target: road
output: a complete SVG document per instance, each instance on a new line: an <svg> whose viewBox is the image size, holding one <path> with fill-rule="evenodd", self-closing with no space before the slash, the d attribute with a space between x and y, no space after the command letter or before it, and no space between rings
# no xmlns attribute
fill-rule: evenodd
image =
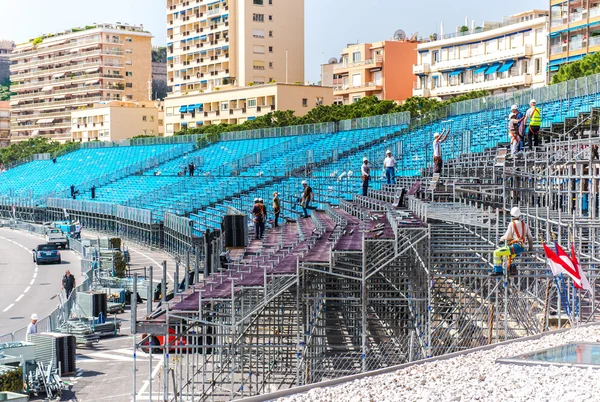
<svg viewBox="0 0 600 402"><path fill-rule="evenodd" d="M80 274L81 268L79 256L70 250L61 250L62 264L53 264L37 266L32 259L32 249L39 244L43 244L44 240L38 236L15 230L0 228L0 289L0 335L12 332L28 325L32 313L37 313L40 319L50 314L58 305L58 294L61 289L61 279L68 268L80 284L83 279Z"/></svg>

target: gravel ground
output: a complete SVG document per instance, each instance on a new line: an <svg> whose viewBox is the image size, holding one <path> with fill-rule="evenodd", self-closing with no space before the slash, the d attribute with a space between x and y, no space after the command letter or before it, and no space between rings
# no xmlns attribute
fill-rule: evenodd
<svg viewBox="0 0 600 402"><path fill-rule="evenodd" d="M551 366L526 366L495 363L496 359L512 357L521 354L573 342L600 342L600 325L569 330L563 333L549 335L537 340L518 342L485 351L479 351L445 360L415 365L392 373L357 380L338 386L314 389L307 393L279 399L282 402L347 402L454 401L576 401L600 401L600 369Z"/></svg>

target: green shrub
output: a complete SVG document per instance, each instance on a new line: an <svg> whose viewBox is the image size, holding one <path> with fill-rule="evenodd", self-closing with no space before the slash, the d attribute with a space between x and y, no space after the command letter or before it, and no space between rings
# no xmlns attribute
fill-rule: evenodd
<svg viewBox="0 0 600 402"><path fill-rule="evenodd" d="M22 375L22 368L20 367L17 369L6 372L0 376L0 391L17 392L22 392L24 388L23 380Z"/></svg>

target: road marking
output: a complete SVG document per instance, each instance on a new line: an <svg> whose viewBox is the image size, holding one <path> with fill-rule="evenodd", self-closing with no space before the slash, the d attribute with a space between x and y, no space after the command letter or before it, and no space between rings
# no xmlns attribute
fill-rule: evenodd
<svg viewBox="0 0 600 402"><path fill-rule="evenodd" d="M151 374L151 379L154 379L162 368L163 366L163 358L160 358L157 363L155 368L154 369ZM141 398L142 396L146 391L150 384L149 380L145 380L140 390L137 395L138 398Z"/></svg>
<svg viewBox="0 0 600 402"><path fill-rule="evenodd" d="M37 275L38 268L36 262L35 266L35 270L33 275L33 279L31 281L29 285L30 285L15 301L15 302L4 309L3 312L7 311L14 306L14 304L22 299L24 295L30 288L33 284ZM8 239L4 237L0 236L0 239L11 242L12 243L22 248L28 252L30 252L30 249L19 243L11 239Z"/></svg>
<svg viewBox="0 0 600 402"><path fill-rule="evenodd" d="M34 280L37 276L37 272L34 272L33 276Z"/></svg>
<svg viewBox="0 0 600 402"><path fill-rule="evenodd" d="M128 249L146 258L157 265L157 268L162 269L162 264L151 258L149 256L144 253L129 246L128 245ZM167 271L167 275L169 279L173 282L174 280L170 273L168 272Z"/></svg>
<svg viewBox="0 0 600 402"><path fill-rule="evenodd" d="M13 304L11 304L2 311L5 312L7 311L14 306L14 302Z"/></svg>
<svg viewBox="0 0 600 402"><path fill-rule="evenodd" d="M35 282L35 279L32 279L30 283L30 286L34 284L33 283Z"/></svg>
<svg viewBox="0 0 600 402"><path fill-rule="evenodd" d="M30 290L31 286L28 286L24 291L24 293L26 293Z"/></svg>
<svg viewBox="0 0 600 402"><path fill-rule="evenodd" d="M20 301L24 296L24 294L22 294L14 301L16 302Z"/></svg>

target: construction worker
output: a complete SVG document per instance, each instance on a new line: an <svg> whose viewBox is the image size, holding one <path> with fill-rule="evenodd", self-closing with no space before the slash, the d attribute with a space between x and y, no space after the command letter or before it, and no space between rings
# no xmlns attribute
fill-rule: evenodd
<svg viewBox="0 0 600 402"><path fill-rule="evenodd" d="M384 158L383 167L384 172L387 180L387 184L395 184L395 167L396 161L392 154L391 150L387 150L385 160Z"/></svg>
<svg viewBox="0 0 600 402"><path fill-rule="evenodd" d="M529 251L533 251L533 238L529 226L520 219L521 213L520 208L515 206L511 210L511 221L509 224L505 235L500 238L500 241L506 241L507 245L503 247L499 248L494 251L494 270L490 276L503 276L503 257L512 257L520 254L525 251L525 241L527 240Z"/></svg>
<svg viewBox="0 0 600 402"><path fill-rule="evenodd" d="M437 132L434 135L433 149L434 159L434 168L433 173L441 174L443 166L443 160L442 155L441 144L447 140L450 131L449 129L441 133Z"/></svg>
<svg viewBox="0 0 600 402"><path fill-rule="evenodd" d="M265 230L265 227L267 216L266 208L264 204L264 200L261 198L259 198L259 203L261 204L262 210L262 219L260 231L261 235L261 239L262 238Z"/></svg>
<svg viewBox="0 0 600 402"><path fill-rule="evenodd" d="M370 165L367 157L363 157L363 164L361 168L362 180L362 194L363 196L367 196L370 177Z"/></svg>
<svg viewBox="0 0 600 402"><path fill-rule="evenodd" d="M526 117L529 121L529 125L527 130L528 142L529 150L532 150L534 146L539 146L539 135L540 127L542 122L542 118L540 110L536 106L536 102L533 98L530 102L530 107L526 113Z"/></svg>
<svg viewBox="0 0 600 402"><path fill-rule="evenodd" d="M511 156L513 156L519 151L521 139L519 132L519 128L524 117L519 117L518 109L516 105L512 106L511 113L509 116L509 124L508 122L509 130L510 148L511 152Z"/></svg>
<svg viewBox="0 0 600 402"><path fill-rule="evenodd" d="M278 223L281 207L281 202L278 196L278 192L274 192L273 195L273 202L272 204L274 216L274 227L279 227Z"/></svg>
<svg viewBox="0 0 600 402"><path fill-rule="evenodd" d="M303 210L303 214L304 219L309 217L308 210L310 203L313 199L313 191L312 189L304 179L302 182L303 190L301 202L301 206Z"/></svg>
<svg viewBox="0 0 600 402"><path fill-rule="evenodd" d="M255 238L257 240L261 240L263 232L262 234L263 227L262 223L264 219L264 209L259 200L259 198L254 198L254 204L253 208L251 212L252 212L254 218Z"/></svg>

